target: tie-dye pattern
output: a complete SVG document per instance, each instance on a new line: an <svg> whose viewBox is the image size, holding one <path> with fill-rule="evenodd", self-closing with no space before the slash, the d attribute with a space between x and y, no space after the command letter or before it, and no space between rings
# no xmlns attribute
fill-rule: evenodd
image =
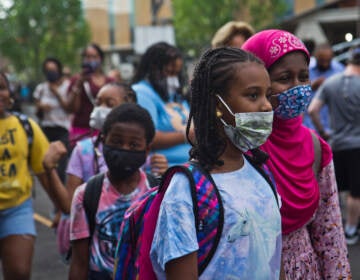
<svg viewBox="0 0 360 280"><path fill-rule="evenodd" d="M279 275L281 248L281 224L279 210L271 190L264 178L246 161L242 169L232 172L220 174L211 174L219 190L224 203L225 217L223 233L216 252L209 264L199 279L277 279ZM186 177L180 174L176 174L171 182L163 200L160 211L151 251L151 259L158 279L165 279L164 266L169 261L198 250L191 197Z"/></svg>
<svg viewBox="0 0 360 280"><path fill-rule="evenodd" d="M132 202L138 198L149 189L145 173L141 171L141 179L136 190L127 195L123 195L116 190L110 183L106 176L104 180L102 190L96 215L96 223L94 233L91 242L89 269L92 271L106 271L111 276L113 272L115 252L119 236L120 226L125 212ZM90 237L89 228L83 204L84 193L86 184L84 184L76 189L72 204L71 215L70 240L76 240Z"/></svg>

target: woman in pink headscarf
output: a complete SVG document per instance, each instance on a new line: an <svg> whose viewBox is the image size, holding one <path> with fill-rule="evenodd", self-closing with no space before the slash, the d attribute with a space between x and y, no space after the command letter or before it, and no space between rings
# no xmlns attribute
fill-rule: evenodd
<svg viewBox="0 0 360 280"><path fill-rule="evenodd" d="M283 262L286 279L351 279L351 275L342 223L332 158L331 150L327 143L312 131L302 125L302 114L305 110L310 100L311 91L308 67L310 56L304 44L291 33L281 30L265 30L256 34L246 41L242 48L254 54L263 60L270 76L273 94L270 99L274 110L273 132L261 149L269 154L268 165L274 176L282 203L281 209L283 238Z"/></svg>

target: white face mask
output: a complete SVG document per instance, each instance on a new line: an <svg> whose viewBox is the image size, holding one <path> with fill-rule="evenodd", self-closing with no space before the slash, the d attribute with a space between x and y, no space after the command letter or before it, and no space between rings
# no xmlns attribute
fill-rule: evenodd
<svg viewBox="0 0 360 280"><path fill-rule="evenodd" d="M96 106L91 113L90 118L89 124L91 128L99 130L103 129L102 128L104 123L107 116L110 112L113 109L106 107L100 106Z"/></svg>
<svg viewBox="0 0 360 280"><path fill-rule="evenodd" d="M177 76L168 76L167 79L167 86L168 92L170 96L175 94L177 90L180 86L180 84L179 80Z"/></svg>
<svg viewBox="0 0 360 280"><path fill-rule="evenodd" d="M265 143L272 131L273 115L273 111L267 112L258 112L236 113L234 114L228 106L221 97L217 95L218 98L221 102L226 108L234 117L236 126L234 127L227 124L224 120L220 118L221 121L224 125L224 129L225 133L230 140L237 148L243 152L257 148Z"/></svg>

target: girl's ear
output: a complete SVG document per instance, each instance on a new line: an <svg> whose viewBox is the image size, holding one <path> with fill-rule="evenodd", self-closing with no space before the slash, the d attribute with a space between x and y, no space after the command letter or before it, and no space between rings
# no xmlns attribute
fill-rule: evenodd
<svg viewBox="0 0 360 280"><path fill-rule="evenodd" d="M222 111L223 107L221 102L217 99L216 102L216 116L217 118L221 118L223 115Z"/></svg>
<svg viewBox="0 0 360 280"><path fill-rule="evenodd" d="M152 149L153 142L149 142L151 143L147 144L146 148L145 149L147 157Z"/></svg>

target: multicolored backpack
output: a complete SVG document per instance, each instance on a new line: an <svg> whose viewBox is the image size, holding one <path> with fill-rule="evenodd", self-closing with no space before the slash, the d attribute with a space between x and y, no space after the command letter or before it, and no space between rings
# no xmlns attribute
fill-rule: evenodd
<svg viewBox="0 0 360 280"><path fill-rule="evenodd" d="M114 270L114 280L139 280L157 280L156 276L153 270L150 258L150 251L161 203L170 182L175 173L182 173L187 176L190 183L191 193L194 211L197 238L199 246L198 255L198 270L199 276L203 272L213 256L219 243L223 228L224 220L224 213L223 206L220 194L210 174L204 170L195 161L181 166L175 166L170 168L163 176L160 186L152 189L147 192L129 208L125 214L121 227L120 234L120 239L117 247ZM264 170L252 163L255 167L270 185L276 197L276 192L272 181Z"/></svg>

